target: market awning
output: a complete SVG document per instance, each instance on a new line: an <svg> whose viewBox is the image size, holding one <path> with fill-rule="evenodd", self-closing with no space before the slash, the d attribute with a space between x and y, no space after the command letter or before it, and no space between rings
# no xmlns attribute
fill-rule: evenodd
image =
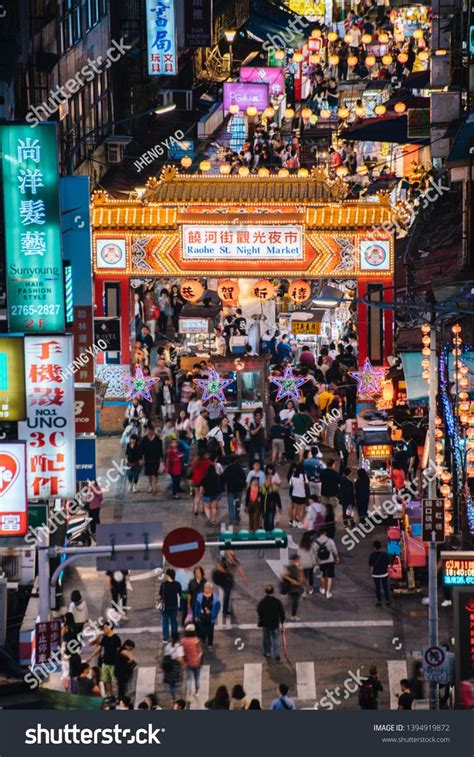
<svg viewBox="0 0 474 757"><path fill-rule="evenodd" d="M408 137L407 130L407 115L388 114L376 118L366 119L363 123L355 125L343 131L342 134L344 138L349 140L374 141L403 144L411 143L422 144L429 144L429 138Z"/></svg>
<svg viewBox="0 0 474 757"><path fill-rule="evenodd" d="M424 89L429 87L430 81L430 71L428 68L427 70L413 73L406 77L403 81L403 89Z"/></svg>

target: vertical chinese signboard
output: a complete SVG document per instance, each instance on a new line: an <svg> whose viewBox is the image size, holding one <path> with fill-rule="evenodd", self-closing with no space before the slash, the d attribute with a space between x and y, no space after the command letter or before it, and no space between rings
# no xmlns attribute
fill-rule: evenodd
<svg viewBox="0 0 474 757"><path fill-rule="evenodd" d="M174 76L177 72L177 56L175 10L175 0L146 0L147 48L148 74L152 76L160 76L165 75Z"/></svg>
<svg viewBox="0 0 474 757"><path fill-rule="evenodd" d="M0 536L21 536L27 533L28 526L27 500L26 483L26 451L24 442L1 442L0 447Z"/></svg>
<svg viewBox="0 0 474 757"><path fill-rule="evenodd" d="M45 124L34 129L30 126L0 125L3 200L5 220L6 273L9 331L14 332L53 332L64 331L64 291L61 246L56 133L56 124Z"/></svg>
<svg viewBox="0 0 474 757"><path fill-rule="evenodd" d="M94 337L93 322L93 314L91 306L79 306L74 308L74 322L72 328L74 339L74 359L80 367L78 369L75 374L75 382L82 384L92 384L94 381L94 356L87 352L93 344Z"/></svg>
<svg viewBox="0 0 474 757"><path fill-rule="evenodd" d="M53 654L59 651L61 640L61 620L54 620L38 623L36 625L36 643L35 664L37 665L49 663Z"/></svg>
<svg viewBox="0 0 474 757"><path fill-rule="evenodd" d="M444 503L442 499L423 499L422 504L422 540L426 542L444 543L445 539L444 516Z"/></svg>
<svg viewBox="0 0 474 757"><path fill-rule="evenodd" d="M24 341L22 337L1 336L0 341L0 421L14 422L24 420L26 416L25 389L24 352Z"/></svg>
<svg viewBox="0 0 474 757"><path fill-rule="evenodd" d="M193 48L208 47L212 47L212 29L213 9L212 0L185 0L185 47Z"/></svg>
<svg viewBox="0 0 474 757"><path fill-rule="evenodd" d="M75 496L75 428L74 405L74 379L68 368L72 361L72 336L46 337L25 337L25 356L27 407L27 421L19 424L19 437L27 442L27 482L29 499L50 498L57 497L66 498Z"/></svg>

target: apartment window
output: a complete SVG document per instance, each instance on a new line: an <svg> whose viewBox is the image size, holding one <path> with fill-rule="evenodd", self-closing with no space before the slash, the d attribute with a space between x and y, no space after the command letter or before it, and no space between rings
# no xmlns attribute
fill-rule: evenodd
<svg viewBox="0 0 474 757"><path fill-rule="evenodd" d="M65 52L80 41L82 36L82 13L81 0L63 0L62 7L62 15L60 25L61 51Z"/></svg>

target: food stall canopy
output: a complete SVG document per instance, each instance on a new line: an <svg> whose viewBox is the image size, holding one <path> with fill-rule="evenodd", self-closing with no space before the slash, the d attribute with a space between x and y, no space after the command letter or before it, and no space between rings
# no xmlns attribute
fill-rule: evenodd
<svg viewBox="0 0 474 757"><path fill-rule="evenodd" d="M428 88L430 85L430 69L425 69L427 70L415 72L409 75L404 79L403 84L403 89L409 89L413 90L424 89Z"/></svg>
<svg viewBox="0 0 474 757"><path fill-rule="evenodd" d="M395 143L402 144L412 143L421 144L429 144L429 138L408 137L407 132L407 120L406 113L400 116L389 114L376 118L367 119L361 124L356 125L345 130L342 133L343 138L348 140Z"/></svg>

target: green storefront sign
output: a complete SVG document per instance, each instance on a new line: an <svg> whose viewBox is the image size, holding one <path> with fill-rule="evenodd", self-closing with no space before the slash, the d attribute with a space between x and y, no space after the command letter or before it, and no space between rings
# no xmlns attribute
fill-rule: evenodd
<svg viewBox="0 0 474 757"><path fill-rule="evenodd" d="M61 247L56 124L44 124L37 127L18 125L1 125L0 130L3 200L5 225L6 268L9 331L14 332L38 333L64 331L64 291Z"/></svg>

